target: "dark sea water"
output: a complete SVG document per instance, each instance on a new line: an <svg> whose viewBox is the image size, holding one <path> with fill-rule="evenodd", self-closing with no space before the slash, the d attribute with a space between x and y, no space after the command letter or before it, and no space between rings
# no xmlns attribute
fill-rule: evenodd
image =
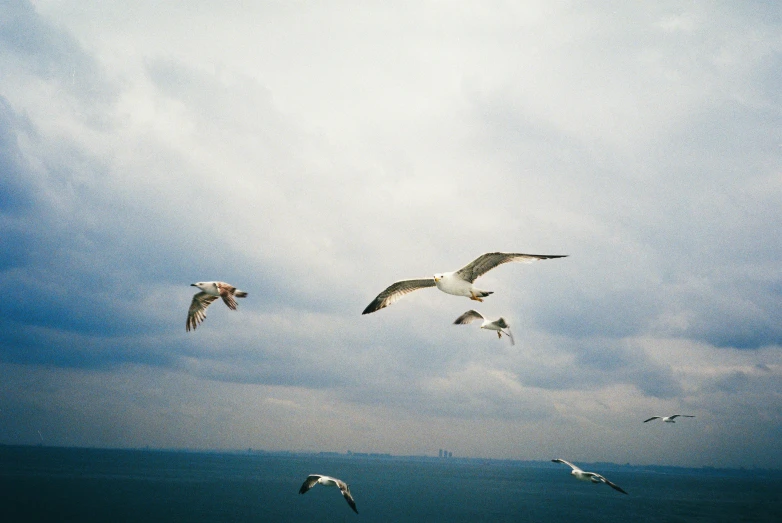
<svg viewBox="0 0 782 523"><path fill-rule="evenodd" d="M361 457L341 455L189 452L0 446L0 522L50 521L55 522L247 522L251 521L290 522L326 521L445 522L497 521L502 522L572 522L577 518L592 522L714 522L782 521L782 471L752 471L631 467L606 464L583 467L599 472L629 491L627 497L606 486L580 482L571 477L567 466L552 463L412 458ZM302 482L310 472L336 476L349 483L360 514L353 513L337 489L317 486L303 496L297 493Z"/></svg>

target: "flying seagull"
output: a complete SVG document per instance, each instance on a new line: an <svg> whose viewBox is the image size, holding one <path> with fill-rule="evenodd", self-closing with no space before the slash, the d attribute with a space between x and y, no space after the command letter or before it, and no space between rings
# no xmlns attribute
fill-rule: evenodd
<svg viewBox="0 0 782 523"><path fill-rule="evenodd" d="M480 327L482 329L492 330L496 331L499 339L504 334L510 338L511 345L516 345L509 326L505 319L501 317L495 321L490 321L477 311L471 309L460 316L453 323L458 325L471 323L473 321L479 319L484 320Z"/></svg>
<svg viewBox="0 0 782 523"><path fill-rule="evenodd" d="M337 486L354 512L358 513L355 502L350 492L349 487L345 482L339 479L328 476L315 474L310 474L304 482L299 490L299 494L304 494L318 483L325 486Z"/></svg>
<svg viewBox="0 0 782 523"><path fill-rule="evenodd" d="M221 297L230 310L236 310L237 304L234 298L242 298L247 296L247 293L237 289L225 282L212 282L199 282L190 285L201 289L201 292L196 293L193 298L189 308L186 324L186 331L194 330L206 318L206 309L211 303Z"/></svg>
<svg viewBox="0 0 782 523"><path fill-rule="evenodd" d="M608 480L601 475L593 472L586 472L569 462L561 459L553 459L552 462L566 464L572 468L571 474L577 479L583 481L588 481L594 483L604 483L616 490L624 494L628 494L622 488Z"/></svg>
<svg viewBox="0 0 782 523"><path fill-rule="evenodd" d="M482 298L492 294L492 291L485 291L476 288L473 284L476 279L499 265L510 262L518 262L529 263L540 260L564 257L568 255L540 255L496 252L483 254L457 271L436 274L432 277L397 281L380 293L366 308L362 314L368 314L384 308L393 303L405 295L416 290L429 287L436 287L443 292L458 296L464 296L476 301L483 302Z"/></svg>
<svg viewBox="0 0 782 523"><path fill-rule="evenodd" d="M659 416L654 416L644 421L644 423L657 419L661 419L663 422L670 423L675 423L674 419L678 417L685 417L692 418L696 416L690 415L684 415L676 414L669 416L665 417Z"/></svg>

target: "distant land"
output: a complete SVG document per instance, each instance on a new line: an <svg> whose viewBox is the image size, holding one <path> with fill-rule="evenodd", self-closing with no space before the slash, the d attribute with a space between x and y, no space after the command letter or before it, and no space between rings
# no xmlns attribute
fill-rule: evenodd
<svg viewBox="0 0 782 523"><path fill-rule="evenodd" d="M297 450L229 449L156 448L150 447L127 448L117 447L71 447L57 446L4 444L0 443L0 447L17 448L30 447L60 449L106 450L134 452L145 452L215 454L235 455L239 454L273 456L283 456L316 457L351 460L384 460L422 462L460 463L483 464L529 467L534 468L551 466L551 459L537 460L525 460L471 457L439 457L435 455L396 455L388 453L370 452L354 452L350 450L345 452L329 451ZM634 470L667 474L685 474L696 471L700 474L729 475L757 474L772 475L782 475L782 469L742 467L716 467L712 466L690 467L667 465L634 465L630 463L596 462L578 461L579 466L604 470L618 469L623 470Z"/></svg>

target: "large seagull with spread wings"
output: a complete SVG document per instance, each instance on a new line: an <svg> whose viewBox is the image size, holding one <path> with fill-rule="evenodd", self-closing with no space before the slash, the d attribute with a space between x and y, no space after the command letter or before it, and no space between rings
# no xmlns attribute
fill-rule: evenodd
<svg viewBox="0 0 782 523"><path fill-rule="evenodd" d="M604 483L616 490L624 494L628 494L622 488L608 480L601 475L593 472L586 472L573 464L565 460L557 458L551 460L552 462L565 464L571 467L571 473L577 480L590 482L594 484L600 483Z"/></svg>
<svg viewBox="0 0 782 523"><path fill-rule="evenodd" d="M211 281L213 282L201 282L190 284L202 290L193 296L188 312L186 324L186 331L195 330L198 325L206 318L206 309L211 303L221 297L230 310L237 310L237 304L234 298L242 298L247 296L246 292L239 290L232 286L224 282Z"/></svg>
<svg viewBox="0 0 782 523"><path fill-rule="evenodd" d="M492 269L502 264L510 262L518 262L529 263L539 260L551 259L564 257L568 255L543 255L495 252L483 254L457 271L436 274L432 277L397 281L380 293L365 309L362 314L368 314L379 310L388 306L407 294L416 290L429 287L436 287L443 292L454 295L467 297L481 303L483 298L493 293L492 292L478 289L473 284L476 279Z"/></svg>
<svg viewBox="0 0 782 523"><path fill-rule="evenodd" d="M342 480L328 476L316 474L310 474L306 479L300 488L299 493L304 494L314 486L318 484L326 486L334 486L338 488L349 505L355 513L358 513L356 504L350 492L349 486Z"/></svg>
<svg viewBox="0 0 782 523"><path fill-rule="evenodd" d="M669 416L653 416L643 422L646 423L653 420L660 419L664 422L669 423L675 423L675 418L680 417L685 417L692 418L696 416L692 415L687 415L676 414Z"/></svg>

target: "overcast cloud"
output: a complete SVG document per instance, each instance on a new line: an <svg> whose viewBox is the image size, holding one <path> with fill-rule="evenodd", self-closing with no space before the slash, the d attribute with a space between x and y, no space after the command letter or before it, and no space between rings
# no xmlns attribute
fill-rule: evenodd
<svg viewBox="0 0 782 523"><path fill-rule="evenodd" d="M693 465L782 467L782 47L782 8L759 2L556 3L544 2L276 2L245 3L0 0L0 284L7 290L0 314L0 443L37 443L73 445L362 451L436 455L438 447L462 456ZM370 316L360 312L384 287L397 280L457 269L487 250L570 255L564 259L501 266L479 279L480 287L496 292L482 304L424 289ZM184 332L194 281L225 280L250 293L235 313L216 302L196 332ZM512 322L516 346L472 326L452 326L455 317L472 307ZM641 424L648 416L677 413L697 416L675 425Z"/></svg>

